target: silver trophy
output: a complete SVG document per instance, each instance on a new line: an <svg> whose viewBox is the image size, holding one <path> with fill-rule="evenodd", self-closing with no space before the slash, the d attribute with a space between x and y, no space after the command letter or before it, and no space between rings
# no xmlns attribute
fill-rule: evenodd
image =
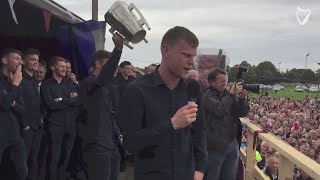
<svg viewBox="0 0 320 180"><path fill-rule="evenodd" d="M128 43L130 42L133 44L137 44L143 40L147 43L148 42L145 38L146 34L146 30L142 27L145 25L145 26L148 30L152 29L150 27L141 13L132 2L129 6L123 1L116 1L106 13L105 15L105 19L106 21L111 27L109 31L112 35L116 32L115 31L119 32L120 34L124 36L124 43L128 48L133 49L133 47ZM133 11L134 9L137 14L136 16ZM140 16L140 18L137 17L137 15Z"/></svg>

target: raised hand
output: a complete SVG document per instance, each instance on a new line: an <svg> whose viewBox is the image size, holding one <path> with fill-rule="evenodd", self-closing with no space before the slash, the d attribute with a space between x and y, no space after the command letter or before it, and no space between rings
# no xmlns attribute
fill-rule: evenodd
<svg viewBox="0 0 320 180"><path fill-rule="evenodd" d="M114 32L112 39L116 48L120 50L124 49L123 48L123 45L124 39L120 34L116 32L115 34Z"/></svg>
<svg viewBox="0 0 320 180"><path fill-rule="evenodd" d="M17 86L19 86L23 78L22 75L21 67L23 66L19 65L15 73L10 74L10 77L9 77L12 83L13 84Z"/></svg>

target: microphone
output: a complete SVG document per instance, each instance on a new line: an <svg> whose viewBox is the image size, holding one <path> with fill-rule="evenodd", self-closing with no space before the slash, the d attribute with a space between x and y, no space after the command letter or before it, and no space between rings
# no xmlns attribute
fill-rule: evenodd
<svg viewBox="0 0 320 180"><path fill-rule="evenodd" d="M201 92L200 85L198 81L192 78L188 78L187 81L187 85L186 89L188 98L188 104L195 104L197 100L197 98L201 96ZM192 123L188 126L191 128L192 128Z"/></svg>
<svg viewBox="0 0 320 180"><path fill-rule="evenodd" d="M200 84L197 80L190 78L188 79L187 80L187 85L186 89L188 98L188 104L193 103L195 103L197 99L197 98L201 96L201 91Z"/></svg>

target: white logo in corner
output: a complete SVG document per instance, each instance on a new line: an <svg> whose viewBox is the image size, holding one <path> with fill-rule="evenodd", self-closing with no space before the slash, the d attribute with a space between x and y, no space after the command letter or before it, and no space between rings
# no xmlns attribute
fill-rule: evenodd
<svg viewBox="0 0 320 180"><path fill-rule="evenodd" d="M298 5L297 10L296 14L297 18L297 19L300 25L303 25L307 23L311 13L311 10L309 9L305 9L307 10L301 9Z"/></svg>

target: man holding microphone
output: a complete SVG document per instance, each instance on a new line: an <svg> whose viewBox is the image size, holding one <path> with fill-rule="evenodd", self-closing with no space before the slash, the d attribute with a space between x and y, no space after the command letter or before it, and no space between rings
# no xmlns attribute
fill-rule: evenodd
<svg viewBox="0 0 320 180"><path fill-rule="evenodd" d="M188 104L187 85L186 79L189 71L194 63L193 59L196 54L199 42L196 36L187 28L176 26L166 32L162 39L161 46L162 61L159 67L155 72L146 75L134 81L128 85L121 101L120 112L119 125L123 132L125 144L130 152L133 152L134 158L134 180L202 180L207 164L206 133L204 117L200 101Z"/></svg>

